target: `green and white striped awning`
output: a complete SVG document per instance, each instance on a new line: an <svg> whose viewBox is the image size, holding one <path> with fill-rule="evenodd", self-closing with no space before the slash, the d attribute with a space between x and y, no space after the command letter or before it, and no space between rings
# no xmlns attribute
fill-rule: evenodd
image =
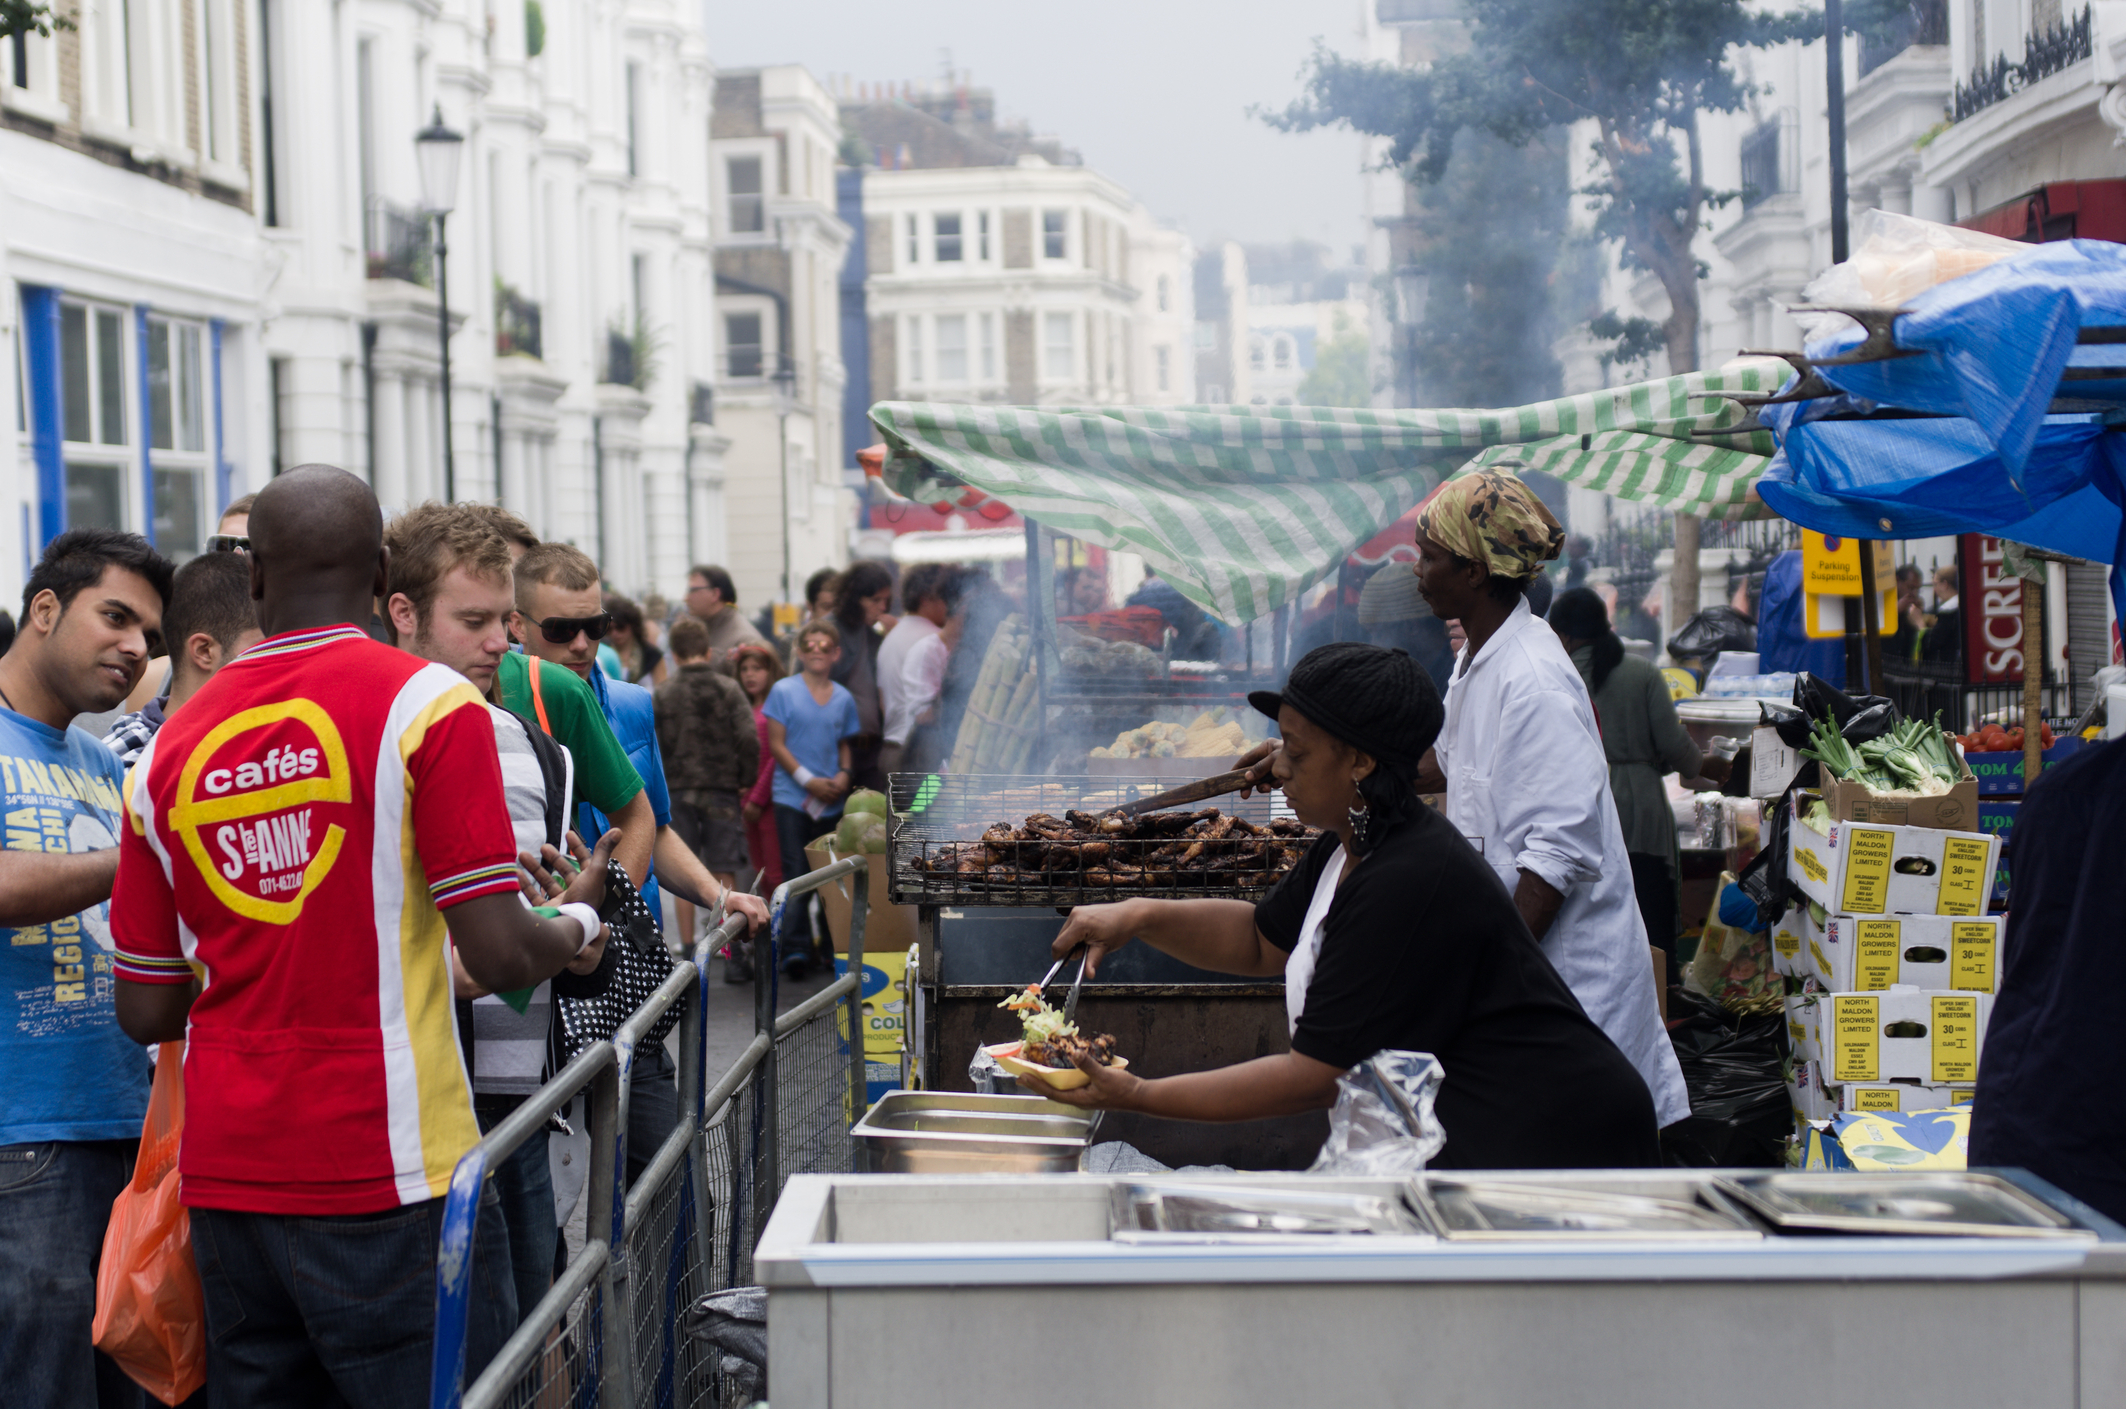
<svg viewBox="0 0 2126 1409"><path fill-rule="evenodd" d="M1707 443L1689 435L1732 426L1747 414L1720 392L1775 392L1791 373L1785 363L1766 358L1736 362L1718 372L1695 373L1502 410L1389 410L1299 407L1074 407L1046 409L939 403L880 402L869 414L886 439L885 484L919 503L957 499L970 486L1003 501L1027 518L1090 543L1137 553L1188 597L1228 622L1252 621L1295 599L1357 547L1420 503L1444 479L1464 469L1495 465L1523 467L1620 498L1727 520L1764 515L1750 488L1775 448L1765 431Z"/></svg>

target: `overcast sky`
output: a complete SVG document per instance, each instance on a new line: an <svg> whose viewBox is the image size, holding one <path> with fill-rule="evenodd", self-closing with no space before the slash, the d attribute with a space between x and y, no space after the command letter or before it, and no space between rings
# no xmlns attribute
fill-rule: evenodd
<svg viewBox="0 0 2126 1409"><path fill-rule="evenodd" d="M1358 48L1359 0L1072 0L1040 6L1003 0L704 0L713 61L723 68L801 62L824 80L840 74L864 82L936 79L950 65L995 92L1000 119L1025 117L1037 132L1055 134L1098 170L1122 183L1158 217L1178 224L1201 243L1218 237L1261 243L1306 236L1345 252L1363 237L1358 138L1342 130L1295 136L1278 132L1246 113L1251 104L1280 107L1299 93L1298 74L1316 38L1346 53Z"/></svg>

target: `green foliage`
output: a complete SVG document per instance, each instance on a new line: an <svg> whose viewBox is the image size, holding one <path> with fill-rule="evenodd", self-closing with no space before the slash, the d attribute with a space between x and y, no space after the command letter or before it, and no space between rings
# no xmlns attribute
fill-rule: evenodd
<svg viewBox="0 0 2126 1409"><path fill-rule="evenodd" d="M1554 131L1518 147L1482 132L1458 144L1439 180L1412 188L1409 212L1417 242L1410 258L1429 276L1424 320L1416 332L1414 349L1420 404L1453 407L1511 406L1547 399L1559 393L1562 373L1551 346L1560 325L1555 288L1559 250L1569 221L1564 134Z"/></svg>
<svg viewBox="0 0 2126 1409"><path fill-rule="evenodd" d="M1728 61L1732 48L1774 44L1820 32L1820 21L1807 13L1755 13L1740 0L1466 0L1470 47L1421 69L1348 60L1317 47L1303 97L1268 120L1289 131L1339 124L1388 138L1391 160L1422 183L1446 176L1461 134L1479 133L1522 147L1554 127L1590 119L1596 124L1596 165L1582 194L1590 196L1598 234L1621 243L1623 264L1655 274L1669 296L1672 313L1663 328L1672 372L1695 368L1699 265L1691 248L1708 208L1722 198L1705 186L1696 118L1701 111L1734 111L1745 104L1750 88Z"/></svg>
<svg viewBox="0 0 2126 1409"><path fill-rule="evenodd" d="M525 0L526 58L539 56L543 52L546 35L546 28L540 0Z"/></svg>
<svg viewBox="0 0 2126 1409"><path fill-rule="evenodd" d="M608 365L606 380L630 386L642 393L649 392L657 378L666 341L664 334L651 326L644 315L638 311L631 328L624 319L615 318L608 327L609 345L625 344L626 358L610 357L609 362L625 365Z"/></svg>
<svg viewBox="0 0 2126 1409"><path fill-rule="evenodd" d="M9 39L18 34L31 34L49 38L55 30L74 30L76 26L71 15L60 15L41 0L0 0L0 40Z"/></svg>
<svg viewBox="0 0 2126 1409"><path fill-rule="evenodd" d="M1295 400L1302 405L1329 407L1362 407L1370 405L1372 388L1369 376L1370 349L1365 330L1352 325L1347 316L1340 312L1335 315L1333 335L1316 346L1314 367L1303 378L1296 391Z"/></svg>
<svg viewBox="0 0 2126 1409"><path fill-rule="evenodd" d="M1589 321L1589 331L1596 340L1614 343L1613 347L1601 354L1601 361L1609 366L1644 364L1665 345L1662 326L1644 317L1622 318L1612 309L1606 309Z"/></svg>

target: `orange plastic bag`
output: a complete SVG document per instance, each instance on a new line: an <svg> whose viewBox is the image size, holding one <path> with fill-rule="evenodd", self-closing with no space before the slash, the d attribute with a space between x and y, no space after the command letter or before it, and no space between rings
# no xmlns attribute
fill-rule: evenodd
<svg viewBox="0 0 2126 1409"><path fill-rule="evenodd" d="M188 1216L179 1199L178 1157L184 1110L182 1066L183 1042L161 1044L133 1179L117 1197L101 1252L92 1341L149 1393L174 1406L205 1384L205 1318L203 1294L193 1257Z"/></svg>

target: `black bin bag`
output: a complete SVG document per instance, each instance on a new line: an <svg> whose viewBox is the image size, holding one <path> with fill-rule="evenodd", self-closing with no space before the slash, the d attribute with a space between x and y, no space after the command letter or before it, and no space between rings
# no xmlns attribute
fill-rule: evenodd
<svg viewBox="0 0 2126 1409"><path fill-rule="evenodd" d="M1782 1065L1786 1052L1783 1013L1743 1015L1728 1012L1717 1001L1679 986L1670 992L1671 1036L1689 1095L1692 1115L1661 1131L1664 1158L1671 1165L1687 1168L1783 1166L1785 1141L1792 1130L1791 1104L1785 1087Z"/></svg>

